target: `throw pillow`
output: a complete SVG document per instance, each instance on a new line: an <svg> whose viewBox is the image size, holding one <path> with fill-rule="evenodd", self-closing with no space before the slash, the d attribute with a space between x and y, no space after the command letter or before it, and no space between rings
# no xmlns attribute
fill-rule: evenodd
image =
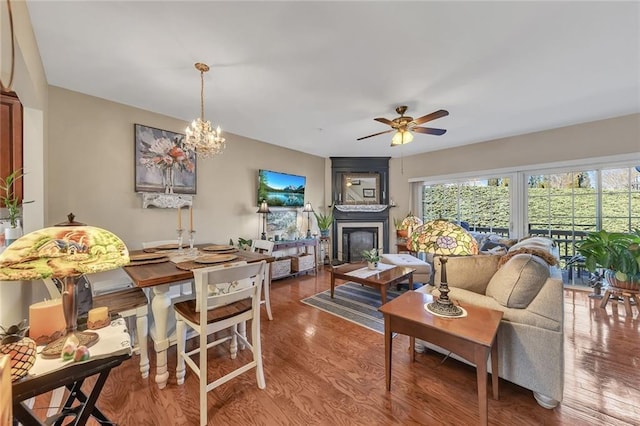
<svg viewBox="0 0 640 426"><path fill-rule="evenodd" d="M527 307L536 296L550 275L549 268L543 260L531 254L516 254L499 269L491 279L487 287L486 294L494 298L497 302L506 307L523 309Z"/></svg>

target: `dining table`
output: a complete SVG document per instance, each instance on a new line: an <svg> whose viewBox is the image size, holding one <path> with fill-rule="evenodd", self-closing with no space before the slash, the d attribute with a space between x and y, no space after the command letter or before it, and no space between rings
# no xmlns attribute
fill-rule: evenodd
<svg viewBox="0 0 640 426"><path fill-rule="evenodd" d="M136 286L146 290L151 300L151 310L153 317L149 333L152 338L156 355L156 372L155 381L160 389L165 388L169 377L167 365L167 349L175 343L175 332L171 336L168 329L170 313L173 302L170 292L173 285L193 282L194 276L192 270L199 267L206 267L242 261L249 263L259 262L264 260L269 264L274 261L274 257L262 253L233 249L227 250L224 254L230 254L228 261L211 263L199 263L197 259L202 259L207 256L211 256L212 252L206 249L217 246L222 248L223 244L197 244L192 248L159 248L129 251L131 259L140 259L130 263L123 268ZM167 255L153 259L148 253L155 253ZM269 289L270 274L267 272L265 287ZM195 298L195 293L190 295Z"/></svg>

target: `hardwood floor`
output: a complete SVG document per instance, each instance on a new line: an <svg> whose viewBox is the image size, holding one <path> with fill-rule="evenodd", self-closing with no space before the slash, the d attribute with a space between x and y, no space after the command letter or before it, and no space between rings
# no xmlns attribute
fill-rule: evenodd
<svg viewBox="0 0 640 426"><path fill-rule="evenodd" d="M208 415L210 425L465 425L478 423L478 406L475 368L433 352L417 355L415 363L410 364L407 336L397 336L394 346L392 392L385 392L383 335L374 332L301 303L300 299L329 288L329 274L323 271L317 276L306 276L273 282L271 294L274 321L268 321L264 309L261 316L264 366L267 386L265 390L258 389L253 370L210 392ZM489 425L640 425L640 336L637 306L633 318L626 317L623 306L611 302L606 311L597 308L600 301L588 298L585 291L565 290L565 388L563 404L553 410L544 409L535 402L532 392L500 379L500 400L489 399ZM112 372L97 404L109 418L127 426L158 425L196 425L198 421L198 381L188 369L184 386L177 386L175 376L175 346L169 350L170 379L166 388L160 391L153 380L155 360L152 345L148 345L151 358L151 378L142 380L139 373L137 355ZM233 365L226 353L211 350L209 359L220 359L220 364L209 367L210 376ZM49 399L37 398L36 406L46 405Z"/></svg>

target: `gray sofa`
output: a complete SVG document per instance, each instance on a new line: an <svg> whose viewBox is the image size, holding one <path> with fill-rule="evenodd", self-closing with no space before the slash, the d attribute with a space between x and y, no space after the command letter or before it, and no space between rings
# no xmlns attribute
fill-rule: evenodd
<svg viewBox="0 0 640 426"><path fill-rule="evenodd" d="M505 263L498 268L502 256L480 255L449 258L447 265L447 281L450 288L449 298L459 301L462 306L466 303L502 311L504 315L498 332L499 350L499 377L533 391L534 397L541 406L551 409L558 405L563 396L564 371L563 328L563 287L561 274L557 266L550 266L549 262L553 263L555 251L551 240L540 237L533 237L521 241L509 249ZM435 259L435 286L426 286L417 291L432 293L437 298L441 264ZM425 342L417 341L416 348L419 352L425 346L444 352L439 348ZM492 366L488 363L489 372Z"/></svg>

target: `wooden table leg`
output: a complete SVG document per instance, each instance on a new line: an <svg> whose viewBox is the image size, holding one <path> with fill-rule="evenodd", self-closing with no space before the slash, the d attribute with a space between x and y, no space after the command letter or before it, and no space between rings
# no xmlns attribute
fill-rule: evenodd
<svg viewBox="0 0 640 426"><path fill-rule="evenodd" d="M475 361L477 373L478 400L480 420L480 424L484 426L488 425L488 407L487 384L487 358L489 350L488 348L475 348Z"/></svg>
<svg viewBox="0 0 640 426"><path fill-rule="evenodd" d="M391 372L392 350L392 335L391 331L390 318L388 315L384 315L384 327L385 333L384 337L385 345L385 369L386 385L387 391L390 391L391 385Z"/></svg>
<svg viewBox="0 0 640 426"><path fill-rule="evenodd" d="M632 310L630 302L630 299L631 295L623 292L621 296L623 298L623 302L625 309L626 315L630 317L632 316Z"/></svg>
<svg viewBox="0 0 640 426"><path fill-rule="evenodd" d="M380 288L381 298L382 304L385 304L387 301L387 292L386 285L381 285Z"/></svg>
<svg viewBox="0 0 640 426"><path fill-rule="evenodd" d="M499 372L498 337L497 333L491 348L491 356L492 378L492 389L493 399L498 400L499 398Z"/></svg>
<svg viewBox="0 0 640 426"><path fill-rule="evenodd" d="M600 304L600 308L606 308L606 307L611 295L611 291L607 289Z"/></svg>
<svg viewBox="0 0 640 426"><path fill-rule="evenodd" d="M333 272L331 272L330 289L330 297L333 298L334 298L335 281L335 277Z"/></svg>
<svg viewBox="0 0 640 426"><path fill-rule="evenodd" d="M415 337L411 336L410 337L409 351L411 355L411 361L414 362L415 362Z"/></svg>
<svg viewBox="0 0 640 426"><path fill-rule="evenodd" d="M411 272L408 276L408 289L409 291L413 290L413 272Z"/></svg>

